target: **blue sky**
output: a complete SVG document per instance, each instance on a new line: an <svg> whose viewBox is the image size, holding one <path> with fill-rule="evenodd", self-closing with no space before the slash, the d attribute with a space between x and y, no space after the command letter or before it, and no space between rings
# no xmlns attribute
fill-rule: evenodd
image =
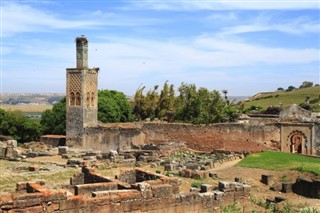
<svg viewBox="0 0 320 213"><path fill-rule="evenodd" d="M81 1L72 0L66 1L53 0L43 1L17 1L1 0L1 92L65 92L66 67L75 67L75 36L84 35L89 39L89 67L100 67L99 80L99 89L115 89L131 96L141 84L151 89L155 84L162 85L166 80L178 87L182 82L193 83L200 87L219 90L227 89L230 95L253 95L258 92L273 91L279 87L298 86L305 80L320 83L320 4L319 0L309 1L270 0L196 1L149 1L145 0L129 1L109 1L105 0Z"/></svg>

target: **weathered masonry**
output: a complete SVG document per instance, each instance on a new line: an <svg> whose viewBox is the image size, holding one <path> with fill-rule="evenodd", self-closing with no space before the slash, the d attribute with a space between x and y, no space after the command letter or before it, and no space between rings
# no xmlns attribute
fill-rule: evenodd
<svg viewBox="0 0 320 213"><path fill-rule="evenodd" d="M57 212L61 213L74 212L84 213L88 212L103 213L126 212L143 212L147 213L166 212L184 212L188 213L199 212L219 212L219 207L231 204L236 200L246 199L250 192L251 186L238 182L232 182L220 181L218 187L207 184L202 184L200 192L189 192L183 193L179 191L180 180L173 177L168 177L140 169L123 170L116 178L105 177L95 173L94 168L83 167L82 172L74 175L70 180L73 191L50 189L46 188L44 181L29 182L17 183L16 192L9 195L0 196L0 212Z"/></svg>
<svg viewBox="0 0 320 213"><path fill-rule="evenodd" d="M98 90L97 92L98 84L98 74L99 68L88 68L88 40L83 36L76 38L76 60L77 68L67 68L66 73L67 84L66 89L66 141L67 145L74 146L82 146L83 132L85 128L89 127L93 127L97 125L97 106Z"/></svg>

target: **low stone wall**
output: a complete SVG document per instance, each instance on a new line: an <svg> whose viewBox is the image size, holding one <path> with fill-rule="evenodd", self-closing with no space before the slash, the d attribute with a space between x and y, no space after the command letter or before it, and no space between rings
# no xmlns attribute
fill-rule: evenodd
<svg viewBox="0 0 320 213"><path fill-rule="evenodd" d="M292 191L297 194L307 197L320 199L320 179L308 180L298 178L294 184L292 186Z"/></svg>
<svg viewBox="0 0 320 213"><path fill-rule="evenodd" d="M195 192L183 193L179 193L179 186L180 184L178 179L164 176L139 169L135 169L134 172L126 172L125 176L131 175L135 174L140 177L142 182L137 182L133 184L123 183L130 185L130 189L126 189L120 190L115 188L120 183L115 181L109 182L111 180L106 178L107 182L93 183L74 186L76 190L75 195L67 195L67 191L61 190L50 190L45 188L43 182L18 183L17 187L20 193L13 193L9 195L0 196L0 212L81 212L85 213L90 212L100 213L125 212L144 212L148 213L163 212L184 212L188 213L195 212L219 212L219 206L231 204L236 200L247 197L250 190L249 186L240 183L230 182L223 182L219 183L219 190L213 190L215 187L206 186L202 193ZM86 180L102 180L102 176L95 174L93 169L82 169L84 176L88 176ZM144 177L155 180L142 181Z"/></svg>
<svg viewBox="0 0 320 213"><path fill-rule="evenodd" d="M41 135L40 141L47 145L54 147L63 146L67 145L66 144L66 136L62 135L43 135L42 137Z"/></svg>

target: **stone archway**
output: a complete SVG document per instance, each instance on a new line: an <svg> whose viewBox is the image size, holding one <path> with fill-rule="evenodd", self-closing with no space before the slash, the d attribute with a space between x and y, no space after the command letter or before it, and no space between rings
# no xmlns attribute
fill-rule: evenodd
<svg viewBox="0 0 320 213"><path fill-rule="evenodd" d="M291 136L290 141L290 149L291 153L302 153L302 148L304 147L302 147L304 143L303 144L303 139L302 135L298 134L295 134Z"/></svg>
<svg viewBox="0 0 320 213"><path fill-rule="evenodd" d="M291 132L288 136L288 137L290 144L290 151L291 153L295 153L306 154L306 146L307 138L305 134L301 131L296 130L296 131Z"/></svg>

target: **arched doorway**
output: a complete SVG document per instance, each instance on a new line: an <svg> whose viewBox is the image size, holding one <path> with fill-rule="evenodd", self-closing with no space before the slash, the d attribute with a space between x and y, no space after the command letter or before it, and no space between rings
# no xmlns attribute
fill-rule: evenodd
<svg viewBox="0 0 320 213"><path fill-rule="evenodd" d="M303 153L303 141L304 139L302 135L298 134L295 134L291 136L290 141L291 142L290 149L291 153Z"/></svg>

